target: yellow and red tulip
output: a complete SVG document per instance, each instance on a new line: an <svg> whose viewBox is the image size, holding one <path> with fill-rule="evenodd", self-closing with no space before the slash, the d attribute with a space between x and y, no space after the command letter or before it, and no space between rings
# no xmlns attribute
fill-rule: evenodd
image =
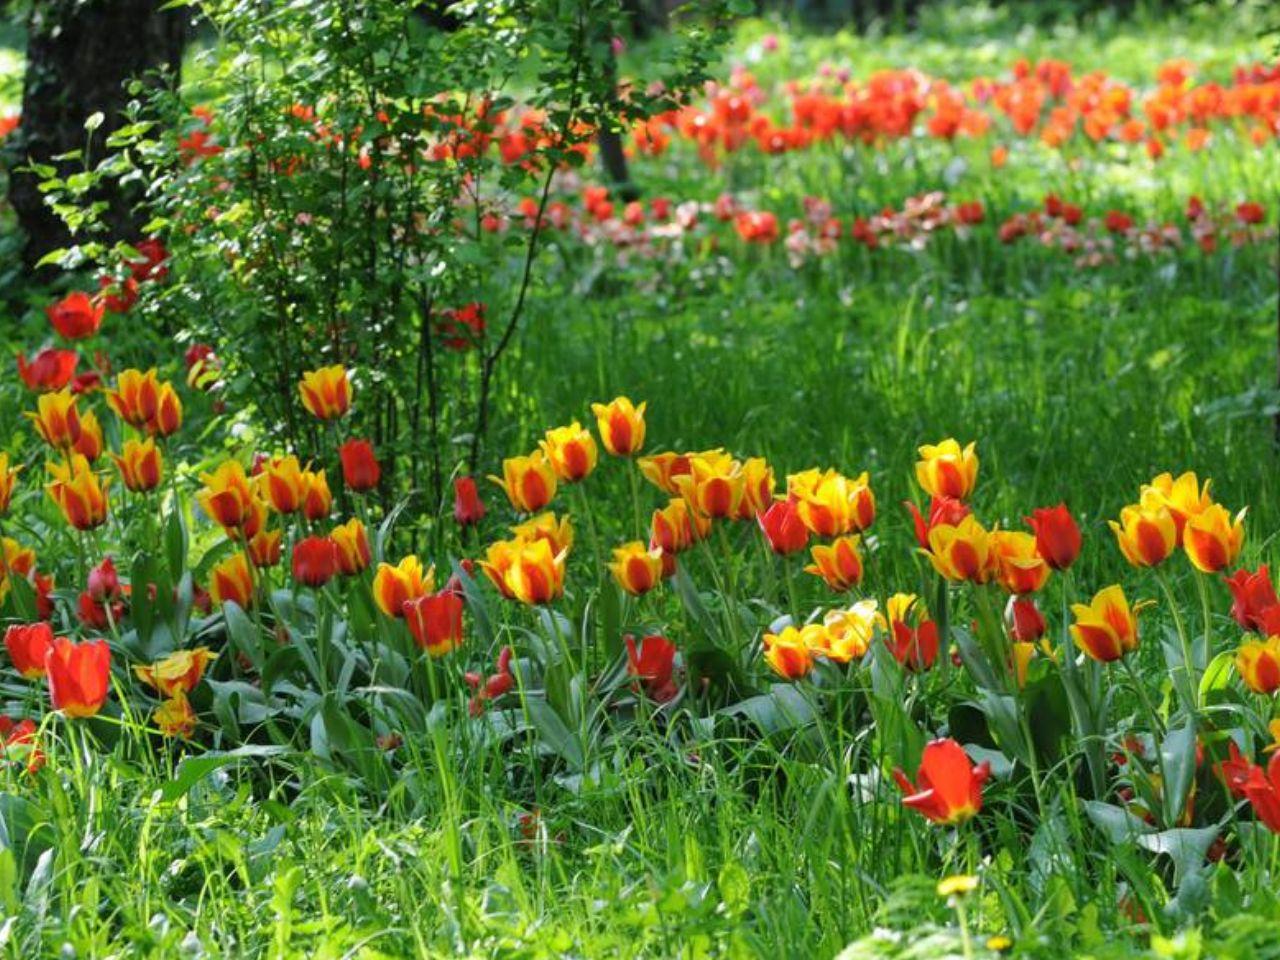
<svg viewBox="0 0 1280 960"><path fill-rule="evenodd" d="M104 445L102 430L96 414L91 410L85 412L80 418L80 431L72 450L86 458L90 463L94 463L101 455Z"/></svg>
<svg viewBox="0 0 1280 960"><path fill-rule="evenodd" d="M304 471L297 457L292 455L267 458L255 479L259 489L268 503L279 513L288 515L300 511L306 499L309 482L308 474Z"/></svg>
<svg viewBox="0 0 1280 960"><path fill-rule="evenodd" d="M823 642L819 635L823 633L823 626L819 624L811 624L803 628L797 628L791 625L786 626L780 634L766 633L763 638L764 659L779 676L792 680L800 679L809 673L813 666L811 647L803 631L809 630L809 639L819 643Z"/></svg>
<svg viewBox="0 0 1280 960"><path fill-rule="evenodd" d="M109 481L100 482L85 458L78 454L71 454L66 463L49 462L46 467L53 478L46 486L47 493L60 509L69 525L78 530L91 530L106 522L107 510L106 489Z"/></svg>
<svg viewBox="0 0 1280 960"><path fill-rule="evenodd" d="M710 518L729 519L736 517L745 493L745 478L740 464L729 457L710 459L697 455L690 459L690 473L672 478L681 496L694 512Z"/></svg>
<svg viewBox="0 0 1280 960"><path fill-rule="evenodd" d="M67 450L73 447L79 438L81 431L81 421L76 405L76 397L68 390L42 394L37 399L37 412L25 412L24 416L31 420L43 440L52 447L61 450Z"/></svg>
<svg viewBox="0 0 1280 960"><path fill-rule="evenodd" d="M557 489L556 475L545 453L539 450L529 455L508 458L503 461L503 478L489 476L491 480L503 488L513 508L519 512L535 513L545 508L554 497Z"/></svg>
<svg viewBox="0 0 1280 960"><path fill-rule="evenodd" d="M936 623L930 619L914 594L897 593L888 599L886 611L889 633L885 640L886 647L897 662L912 673L930 670L936 661L940 648L940 639Z"/></svg>
<svg viewBox="0 0 1280 960"><path fill-rule="evenodd" d="M642 541L632 541L613 550L613 560L608 565L615 581L626 593L637 596L647 593L659 584L662 578L663 565L662 550L659 546L648 550Z"/></svg>
<svg viewBox="0 0 1280 960"><path fill-rule="evenodd" d="M834 662L846 663L864 656L868 651L877 626L883 622L875 600L867 599L858 602L846 609L838 609L827 612L822 623L824 635L822 650L814 650Z"/></svg>
<svg viewBox="0 0 1280 960"><path fill-rule="evenodd" d="M954 438L948 438L935 445L924 445L919 448L920 459L916 464L916 478L921 488L934 497L948 497L963 501L968 499L976 485L979 466L975 443L970 443L963 448Z"/></svg>
<svg viewBox="0 0 1280 960"><path fill-rule="evenodd" d="M1038 550L1035 536L1021 531L993 531L988 538L996 569L996 579L1009 593L1021 595L1036 592L1043 588L1050 575L1050 567Z"/></svg>
<svg viewBox="0 0 1280 960"><path fill-rule="evenodd" d="M244 609L251 608L254 600L254 582L248 561L244 554L238 552L226 558L214 566L209 572L209 589L212 600L219 606L232 601Z"/></svg>
<svg viewBox="0 0 1280 960"><path fill-rule="evenodd" d="M447 589L437 593L427 594L408 601L404 605L403 617L415 642L433 658L439 658L460 647L463 641L463 623L464 601L456 592Z"/></svg>
<svg viewBox="0 0 1280 960"><path fill-rule="evenodd" d="M194 733L197 723L197 717L186 695L180 692L165 701L153 711L152 719L163 736L170 738L188 738Z"/></svg>
<svg viewBox="0 0 1280 960"><path fill-rule="evenodd" d="M986 583L994 572L993 556L990 543L990 535L972 515L967 515L955 526L943 524L933 528L929 534L930 547L927 556L938 573L948 580Z"/></svg>
<svg viewBox="0 0 1280 960"><path fill-rule="evenodd" d="M775 477L771 467L764 458L754 457L746 460L742 463L743 495L738 507L738 518L748 520L757 518L773 504L773 493L775 486Z"/></svg>
<svg viewBox="0 0 1280 960"><path fill-rule="evenodd" d="M299 392L304 406L312 416L324 421L340 418L349 410L351 403L351 389L346 369L340 365L332 365L312 371L305 372L299 385Z"/></svg>
<svg viewBox="0 0 1280 960"><path fill-rule="evenodd" d="M330 533L330 539L334 542L337 552L338 572L345 576L352 576L360 573L368 567L373 557L365 526L359 518L352 518L345 523L334 527Z"/></svg>
<svg viewBox="0 0 1280 960"><path fill-rule="evenodd" d="M1140 498L1144 501L1150 500L1164 506L1169 512L1175 524L1178 545L1182 544L1183 530L1188 520L1208 509L1213 503L1210 493L1211 481L1206 479L1202 486L1195 472L1188 471L1175 478L1168 472L1160 474L1142 488Z"/></svg>
<svg viewBox="0 0 1280 960"><path fill-rule="evenodd" d="M570 518L567 514L558 519L553 512L545 512L510 528L517 539L529 542L539 539L547 539L553 554L568 553L574 544L574 529Z"/></svg>
<svg viewBox="0 0 1280 960"><path fill-rule="evenodd" d="M223 463L211 473L200 475L205 487L197 493L197 502L208 516L229 531L247 528L255 518L257 501L243 467L238 461L231 460Z"/></svg>
<svg viewBox="0 0 1280 960"><path fill-rule="evenodd" d="M305 471L306 491L303 502L302 511L305 518L313 522L327 519L330 515L332 508L332 494L328 485L325 470L315 471Z"/></svg>
<svg viewBox="0 0 1280 960"><path fill-rule="evenodd" d="M597 427L603 444L607 452L616 456L632 456L643 448L646 429L644 416L646 403L634 406L629 398L621 396L606 404L594 403L591 408L597 420Z"/></svg>
<svg viewBox="0 0 1280 960"><path fill-rule="evenodd" d="M190 650L179 650L150 665L138 665L133 668L137 677L166 697L190 693L201 680L207 667L218 656L207 648L200 647Z"/></svg>
<svg viewBox="0 0 1280 960"><path fill-rule="evenodd" d="M859 548L861 537L857 534L849 534L835 538L829 545L815 544L811 549L813 563L805 567L805 572L821 577L830 589L836 592L845 592L862 582L864 567Z"/></svg>
<svg viewBox="0 0 1280 960"><path fill-rule="evenodd" d="M1140 567L1157 566L1171 554L1179 539L1178 529L1173 516L1164 502L1159 498L1145 492L1140 502L1123 508L1119 521L1108 521L1123 554L1132 565Z"/></svg>
<svg viewBox="0 0 1280 960"><path fill-rule="evenodd" d="M1271 636L1261 641L1252 640L1244 642L1237 652L1235 662L1238 673L1248 688L1257 694L1270 695L1280 689L1280 636Z"/></svg>
<svg viewBox="0 0 1280 960"><path fill-rule="evenodd" d="M562 596L564 584L565 553L553 554L549 542L543 538L532 542L515 541L514 551L504 577L506 588L512 598L529 605L539 605L549 603Z"/></svg>
<svg viewBox="0 0 1280 960"><path fill-rule="evenodd" d="M150 437L141 441L130 439L125 441L120 455L111 455L119 470L124 485L129 491L143 493L156 489L162 481L163 473L161 452Z"/></svg>
<svg viewBox="0 0 1280 960"><path fill-rule="evenodd" d="M1183 545L1190 562L1199 570L1206 573L1217 573L1234 563L1239 555L1244 539L1244 518L1246 510L1242 510L1233 518L1222 505L1214 503L1196 515L1189 516L1183 529Z"/></svg>
<svg viewBox="0 0 1280 960"><path fill-rule="evenodd" d="M121 420L138 429L143 429L155 418L159 404L160 386L156 371L153 367L145 372L134 369L127 369L118 375L116 389L106 391L107 403Z"/></svg>
<svg viewBox="0 0 1280 960"><path fill-rule="evenodd" d="M417 555L406 555L397 565L381 562L374 577L372 590L376 604L385 615L392 618L404 618L404 604L433 592L435 584L435 566L424 568Z"/></svg>
<svg viewBox="0 0 1280 960"><path fill-rule="evenodd" d="M22 464L11 468L9 454L5 452L0 452L0 517L9 512L19 473L23 468Z"/></svg>
<svg viewBox="0 0 1280 960"><path fill-rule="evenodd" d="M249 558L255 568L262 569L273 567L280 562L282 555L282 542L283 532L278 529L274 530L260 529L249 538L246 547Z"/></svg>
<svg viewBox="0 0 1280 960"><path fill-rule="evenodd" d="M547 457L559 481L571 483L584 479L595 469L598 458L598 450L594 437L575 420L571 425L548 430L539 445Z"/></svg>
<svg viewBox="0 0 1280 960"><path fill-rule="evenodd" d="M1137 648L1139 642L1135 615L1119 585L1111 585L1099 591L1089 605L1075 604L1071 607L1076 621L1070 628L1073 639L1079 649L1098 662L1112 662Z"/></svg>

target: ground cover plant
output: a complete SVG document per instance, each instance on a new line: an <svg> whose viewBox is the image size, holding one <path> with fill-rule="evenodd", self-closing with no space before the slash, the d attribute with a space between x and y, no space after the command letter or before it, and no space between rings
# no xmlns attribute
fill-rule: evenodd
<svg viewBox="0 0 1280 960"><path fill-rule="evenodd" d="M15 294L0 339L17 358L0 384L0 549L3 949L13 956L427 956L1262 957L1275 955L1280 844L1280 606L1274 582L1279 80L1262 8L1241 4L1043 24L1014 7L925 8L910 34L858 36L763 20L688 19L673 36L636 40L611 4L565 5L580 16L513 22L462 9L463 27L437 36L389 1L361 21L339 2L292 5L265 21L240 2L201 5L212 32L181 86L149 88L122 129L89 127L80 170L30 169L75 232ZM112 238L94 199L115 180L135 186L144 235ZM600 130L617 132L630 164L626 183L600 171Z"/></svg>

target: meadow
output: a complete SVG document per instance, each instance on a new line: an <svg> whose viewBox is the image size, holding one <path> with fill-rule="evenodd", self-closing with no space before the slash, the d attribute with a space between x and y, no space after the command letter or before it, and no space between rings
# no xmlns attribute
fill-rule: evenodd
<svg viewBox="0 0 1280 960"><path fill-rule="evenodd" d="M314 141L321 159L252 161L281 182L260 206L228 99L231 52L214 42L193 61L184 108L130 150L157 159L156 239L112 249L87 240L59 257L59 277L24 275L7 294L0 346L20 359L0 383L0 580L3 789L0 798L0 952L7 956L531 957L1278 957L1280 605L1270 578L1280 513L1276 481L1280 70L1258 6L1210 3L1181 13L1041 22L1020 7L929 7L912 33L863 36L765 20L740 21L686 105L626 126L633 195L587 164L520 168L553 122L513 103L450 121L429 138L441 163L501 155L503 174L459 178L456 231L469 242L446 302L364 309L401 300L355 252L330 261L307 171L341 155L341 186L397 155L380 133L344 135L338 95L270 110L284 156ZM661 37L617 50L624 77L666 54ZM274 326L272 268L295 289L296 326ZM352 193L375 222L393 198Z"/></svg>

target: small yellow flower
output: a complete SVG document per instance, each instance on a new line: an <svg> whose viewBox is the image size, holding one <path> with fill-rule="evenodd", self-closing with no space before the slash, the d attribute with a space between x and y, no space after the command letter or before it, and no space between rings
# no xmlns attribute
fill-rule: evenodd
<svg viewBox="0 0 1280 960"><path fill-rule="evenodd" d="M979 877L971 875L953 875L945 878L937 884L937 895L944 897L967 894L976 889L979 883Z"/></svg>

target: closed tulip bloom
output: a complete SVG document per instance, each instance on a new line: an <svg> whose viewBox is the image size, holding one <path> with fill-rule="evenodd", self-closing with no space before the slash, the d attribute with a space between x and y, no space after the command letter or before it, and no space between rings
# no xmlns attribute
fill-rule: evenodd
<svg viewBox="0 0 1280 960"><path fill-rule="evenodd" d="M1054 507L1037 509L1026 520L1034 532L1036 550L1051 569L1060 571L1068 569L1079 555L1083 543L1078 525L1063 502Z"/></svg>
<svg viewBox="0 0 1280 960"><path fill-rule="evenodd" d="M745 478L742 473L740 464L732 460L708 460L700 456L694 456L690 463L690 474L676 477L675 482L680 493L693 511L714 519L729 519L737 516L745 491Z"/></svg>
<svg viewBox="0 0 1280 960"><path fill-rule="evenodd" d="M200 647L189 650L179 650L150 665L138 665L133 668L137 677L166 698L189 693L198 685L208 666L218 656L205 647Z"/></svg>
<svg viewBox="0 0 1280 960"><path fill-rule="evenodd" d="M21 352L17 357L18 375L28 389L37 392L47 392L60 390L67 386L73 378L79 357L75 351L46 348L29 361Z"/></svg>
<svg viewBox="0 0 1280 960"><path fill-rule="evenodd" d="M646 693L657 702L664 703L674 698L678 691L674 678L674 660L677 650L671 641L660 635L651 635L644 637L638 650L634 636L628 634L624 639L627 655L627 674L641 682Z"/></svg>
<svg viewBox="0 0 1280 960"><path fill-rule="evenodd" d="M80 418L80 431L76 441L71 449L76 453L82 456L92 464L101 456L104 446L102 431L95 413L91 410L85 412Z"/></svg>
<svg viewBox="0 0 1280 960"><path fill-rule="evenodd" d="M876 500L869 481L869 474L865 471L852 481L852 489L850 494L851 506L851 512L854 528L859 531L865 531L873 524L876 516Z"/></svg>
<svg viewBox="0 0 1280 960"><path fill-rule="evenodd" d="M261 529L248 539L247 546L248 556L254 567L261 569L273 567L281 561L283 533L280 529L272 530Z"/></svg>
<svg viewBox="0 0 1280 960"><path fill-rule="evenodd" d="M1233 597L1232 616L1245 631L1258 631L1262 626L1266 612L1280 606L1280 602L1266 565L1261 565L1255 573L1242 569L1224 579Z"/></svg>
<svg viewBox="0 0 1280 960"><path fill-rule="evenodd" d="M308 587L321 588L338 573L338 559L336 546L330 538L322 536L310 536L300 540L294 545L292 553L292 573L295 580Z"/></svg>
<svg viewBox="0 0 1280 960"><path fill-rule="evenodd" d="M342 444L339 450L343 473L343 480L346 487L354 492L366 492L377 488L381 475L381 469L370 442L362 439L351 439Z"/></svg>
<svg viewBox="0 0 1280 960"><path fill-rule="evenodd" d="M1098 592L1089 605L1073 604L1072 609L1076 622L1069 628L1077 647L1093 659L1103 663L1117 660L1138 647L1137 621L1120 585L1112 585Z"/></svg>
<svg viewBox="0 0 1280 960"><path fill-rule="evenodd" d="M155 418L158 409L160 388L156 370L152 368L144 372L134 369L128 369L118 374L116 390L107 390L106 394L108 405L123 421L138 429L142 429Z"/></svg>
<svg viewBox="0 0 1280 960"><path fill-rule="evenodd" d="M309 485L309 476L303 469L297 457L293 455L271 457L262 464L262 470L255 478L258 489L275 511L286 515L295 513L302 509Z"/></svg>
<svg viewBox="0 0 1280 960"><path fill-rule="evenodd" d="M6 452L0 452L0 517L9 511L16 486L18 475L23 468L22 464L11 468L9 454Z"/></svg>
<svg viewBox="0 0 1280 960"><path fill-rule="evenodd" d="M942 825L957 825L974 817L982 808L982 788L990 773L990 763L974 765L960 744L952 738L934 740L925 746L915 784L908 780L902 770L895 768L893 776L904 795L903 803L926 817L929 821Z"/></svg>
<svg viewBox="0 0 1280 960"><path fill-rule="evenodd" d="M43 394L37 398L37 412L24 412L24 416L31 420L43 440L50 446L59 450L67 450L73 447L80 436L81 430L80 417L76 407L76 397L66 390Z"/></svg>
<svg viewBox="0 0 1280 960"><path fill-rule="evenodd" d="M780 634L766 633L763 638L764 659L777 674L785 679L794 680L802 678L810 672L813 666L813 659L810 646L801 630L789 624ZM814 640L824 629L820 624L810 624L805 629L810 629Z"/></svg>
<svg viewBox="0 0 1280 960"><path fill-rule="evenodd" d="M637 408L626 396L615 399L607 404L593 403L592 410L597 419L597 425L603 445L608 453L617 456L632 456L643 448L645 437L645 424L644 415L647 404L642 402Z"/></svg>
<svg viewBox="0 0 1280 960"><path fill-rule="evenodd" d="M568 553L574 543L574 531L570 517L566 515L558 519L553 512L546 512L510 528L517 539L525 541L544 539L548 541L553 554Z"/></svg>
<svg viewBox="0 0 1280 960"><path fill-rule="evenodd" d="M433 658L439 658L459 647L463 641L463 620L464 600L452 591L445 590L439 593L425 595L406 602L403 609L403 617L415 642Z"/></svg>
<svg viewBox="0 0 1280 960"><path fill-rule="evenodd" d="M1140 503L1123 507L1119 521L1107 521L1115 534L1122 553L1132 565L1140 567L1153 567L1164 561L1172 552L1178 541L1178 532L1173 516L1165 505L1156 498L1145 495Z"/></svg>
<svg viewBox="0 0 1280 960"><path fill-rule="evenodd" d="M359 518L352 518L345 523L334 527L330 533L330 538L336 546L338 571L345 576L352 576L358 574L367 568L371 562L372 554L365 526Z"/></svg>
<svg viewBox="0 0 1280 960"><path fill-rule="evenodd" d="M184 694L179 693L165 701L153 711L152 720L163 736L170 738L189 738L194 732L198 721L194 710Z"/></svg>
<svg viewBox="0 0 1280 960"><path fill-rule="evenodd" d="M989 536L989 544L995 561L997 581L1010 593L1021 595L1035 592L1043 588L1050 575L1050 567L1037 550L1035 537L1031 534L1019 531L994 531Z"/></svg>
<svg viewBox="0 0 1280 960"><path fill-rule="evenodd" d="M919 448L921 459L916 464L916 475L918 484L932 496L967 500L975 488L979 466L975 443L970 443L962 449L955 439L949 438L936 445L924 445Z"/></svg>
<svg viewBox="0 0 1280 960"><path fill-rule="evenodd" d="M405 603L433 592L435 584L435 566L424 568L417 555L406 555L396 566L384 562L379 564L372 586L375 601L382 612L388 617L402 618Z"/></svg>
<svg viewBox="0 0 1280 960"><path fill-rule="evenodd" d="M927 555L937 572L948 580L984 583L990 579L993 572L992 556L988 533L972 515L967 515L957 526L941 525L930 531L930 549Z"/></svg>
<svg viewBox="0 0 1280 960"><path fill-rule="evenodd" d="M1198 570L1207 573L1217 573L1234 563L1239 555L1244 539L1244 518L1246 510L1242 509L1233 519L1228 510L1219 504L1213 504L1202 512L1189 517L1183 530L1183 545L1189 559Z"/></svg>
<svg viewBox="0 0 1280 960"><path fill-rule="evenodd" d="M497 541L489 545L486 552L486 559L479 562L480 569L505 599L516 599L507 583L507 577L525 541L518 539Z"/></svg>
<svg viewBox="0 0 1280 960"><path fill-rule="evenodd" d="M103 524L107 517L106 481L100 482L83 456L71 454L66 463L49 462L46 468L53 478L45 487L48 495L60 509L68 524L78 530L91 530Z"/></svg>
<svg viewBox="0 0 1280 960"><path fill-rule="evenodd" d="M1272 755L1264 774L1262 767L1249 763L1239 791L1250 803L1258 819L1273 833L1280 833L1280 751Z"/></svg>
<svg viewBox="0 0 1280 960"><path fill-rule="evenodd" d="M69 340L75 340L87 338L99 330L105 313L105 305L96 302L84 291L76 291L50 306L46 308L46 314L52 326L60 335Z"/></svg>
<svg viewBox="0 0 1280 960"><path fill-rule="evenodd" d="M486 509L480 498L474 479L469 476L461 476L454 479L455 502L454 507L454 519L461 526L468 526L477 524L485 517Z"/></svg>
<svg viewBox="0 0 1280 960"><path fill-rule="evenodd" d="M1188 471L1175 478L1169 473L1162 473L1142 488L1140 500L1151 499L1167 508L1175 524L1178 545L1182 545L1183 532L1186 523L1190 518L1207 510L1213 503L1210 493L1211 480L1205 480L1202 486L1195 472Z"/></svg>
<svg viewBox="0 0 1280 960"><path fill-rule="evenodd" d="M310 414L318 419L325 421L339 418L349 410L351 403L351 390L346 370L340 365L333 365L313 371L305 372L299 385L299 392L304 406Z"/></svg>
<svg viewBox="0 0 1280 960"><path fill-rule="evenodd" d="M788 496L795 501L799 518L812 533L820 537L836 537L853 531L855 527L853 512L853 485L846 477L832 469L821 471L812 469L789 475L788 480Z"/></svg>
<svg viewBox="0 0 1280 960"><path fill-rule="evenodd" d="M145 428L149 433L167 437L177 432L183 422L183 410L180 398L175 389L169 382L160 384L155 415L146 423Z"/></svg>
<svg viewBox="0 0 1280 960"><path fill-rule="evenodd" d="M161 452L150 437L141 441L131 439L124 442L120 455L111 455L120 473L125 487L132 492L143 493L156 489L161 483L163 474Z"/></svg>
<svg viewBox="0 0 1280 960"><path fill-rule="evenodd" d="M788 499L775 501L770 507L756 518L767 544L775 554L786 555L804 550L808 544L809 532L799 517L794 503Z"/></svg>
<svg viewBox="0 0 1280 960"><path fill-rule="evenodd" d="M546 604L560 597L563 593L565 565L565 554L552 554L550 544L545 540L538 540L531 543L520 544L505 577L506 584L512 596L521 602L532 605Z"/></svg>
<svg viewBox="0 0 1280 960"><path fill-rule="evenodd" d="M647 549L642 541L633 541L613 550L613 560L608 565L615 581L621 589L634 596L644 595L660 583L662 576L662 548Z"/></svg>
<svg viewBox="0 0 1280 960"><path fill-rule="evenodd" d="M50 645L45 664L52 707L70 718L84 718L97 714L105 702L109 689L110 649L105 641L98 640L77 644L66 638L55 638Z"/></svg>
<svg viewBox="0 0 1280 960"><path fill-rule="evenodd" d="M8 627L4 636L4 643L14 667L23 678L33 680L43 677L46 673L45 660L54 638L52 628L48 623L42 621L30 624L15 624Z"/></svg>
<svg viewBox="0 0 1280 960"><path fill-rule="evenodd" d="M570 483L584 479L594 470L598 459L598 450L593 436L576 421L568 426L555 428L547 431L544 440L540 441L540 447L546 455L558 479Z"/></svg>
<svg viewBox="0 0 1280 960"><path fill-rule="evenodd" d="M883 621L878 612L878 605L875 600L867 599L858 602L848 608L828 611L823 620L824 644L821 653L833 662L845 663L862 658L868 651L877 626Z"/></svg>
<svg viewBox="0 0 1280 960"><path fill-rule="evenodd" d="M1005 622L1010 635L1018 643L1032 643L1040 639L1045 633L1047 629L1045 618L1036 605L1034 599L1015 595L1010 597L1005 613Z"/></svg>
<svg viewBox="0 0 1280 960"><path fill-rule="evenodd" d="M227 461L210 473L200 475L205 487L197 493L197 501L205 513L213 520L228 530L233 530L244 527L254 516L256 498L241 464L237 461Z"/></svg>
<svg viewBox="0 0 1280 960"><path fill-rule="evenodd" d="M889 634L885 639L886 647L897 662L911 672L922 672L931 669L935 663L940 650L940 640L936 623L928 618L915 595L899 593L890 597L887 604L887 615Z"/></svg>
<svg viewBox="0 0 1280 960"><path fill-rule="evenodd" d="M775 478L772 468L763 458L753 457L744 461L742 465L743 487L743 496L738 509L738 518L746 520L756 519L774 503L773 494L775 486Z"/></svg>
<svg viewBox="0 0 1280 960"><path fill-rule="evenodd" d="M519 512L535 513L545 508L554 497L557 489L556 475L544 453L540 450L529 455L508 458L503 461L503 478L490 476L489 479L501 486L506 493L513 508Z"/></svg>
<svg viewBox="0 0 1280 960"><path fill-rule="evenodd" d="M830 589L836 592L846 592L861 582L864 569L859 549L860 535L848 534L837 538L828 545L816 544L810 549L813 563L805 567L805 572L821 577Z"/></svg>
<svg viewBox="0 0 1280 960"><path fill-rule="evenodd" d="M213 602L220 606L228 602L233 602L245 610L253 605L254 596L253 579L249 564L244 554L235 553L215 565L209 572L209 591Z"/></svg>
<svg viewBox="0 0 1280 960"><path fill-rule="evenodd" d="M685 500L678 498L669 501L666 507L654 511L652 515L650 546L661 547L665 558L674 556L690 548L707 536L711 528L710 517L692 511Z"/></svg>
<svg viewBox="0 0 1280 960"><path fill-rule="evenodd" d="M1242 644L1237 652L1235 662L1238 673L1248 688L1255 693L1269 695L1280 689L1280 636L1271 636L1262 641L1248 641Z"/></svg>
<svg viewBox="0 0 1280 960"><path fill-rule="evenodd" d="M970 513L970 508L962 501L949 497L931 497L928 518L925 517L914 503L906 502L905 506L912 515L915 535L921 550L929 550L929 534L933 528L943 525L956 526Z"/></svg>
<svg viewBox="0 0 1280 960"><path fill-rule="evenodd" d="M311 521L318 521L327 519L330 515L332 508L332 494L328 485L325 470L315 472L305 471L306 489L302 511L305 518Z"/></svg>

